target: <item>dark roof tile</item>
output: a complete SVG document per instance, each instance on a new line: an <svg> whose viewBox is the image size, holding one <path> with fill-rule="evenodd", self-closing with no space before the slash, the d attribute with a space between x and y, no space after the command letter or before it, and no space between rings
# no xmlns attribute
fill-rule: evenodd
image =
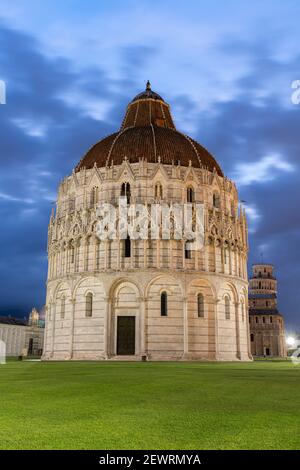
<svg viewBox="0 0 300 470"><path fill-rule="evenodd" d="M191 138L177 131L173 121L169 106L161 97L151 90L148 83L146 91L138 95L128 106L120 131L105 138L93 146L79 163L75 170L78 171L83 168L92 168L95 164L100 167L113 164L120 165L126 157L131 163L138 162L140 158L145 158L149 162L160 162L164 164L170 164L179 162L183 166L189 166L190 162L193 167L204 167L211 171L215 169L219 175L223 176L222 170L212 155L202 146Z"/></svg>

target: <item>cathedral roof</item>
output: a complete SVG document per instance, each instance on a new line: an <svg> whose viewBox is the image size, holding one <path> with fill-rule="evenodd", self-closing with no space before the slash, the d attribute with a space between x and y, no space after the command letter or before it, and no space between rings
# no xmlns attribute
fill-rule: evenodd
<svg viewBox="0 0 300 470"><path fill-rule="evenodd" d="M27 326L27 320L18 318L0 316L0 324L14 325L17 326Z"/></svg>
<svg viewBox="0 0 300 470"><path fill-rule="evenodd" d="M222 170L214 158L206 149L193 139L177 131L171 114L169 105L156 93L152 90L149 82L147 82L146 90L135 97L128 105L120 130L96 143L86 154L76 167L76 171L85 168L92 168L95 163L99 167L115 164L121 164L126 157L129 162L138 162L140 158L144 158L151 162L160 162L164 164L179 163L184 166L189 166L190 162L193 167L204 167L211 171L216 170L219 175L223 176Z"/></svg>

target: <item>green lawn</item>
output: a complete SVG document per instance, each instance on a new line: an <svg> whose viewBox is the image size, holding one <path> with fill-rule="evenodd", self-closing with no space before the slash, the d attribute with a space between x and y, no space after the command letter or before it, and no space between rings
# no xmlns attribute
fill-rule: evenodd
<svg viewBox="0 0 300 470"><path fill-rule="evenodd" d="M10 362L0 367L0 449L300 449L300 367L287 362L223 363L164 363L76 362L68 363Z"/></svg>

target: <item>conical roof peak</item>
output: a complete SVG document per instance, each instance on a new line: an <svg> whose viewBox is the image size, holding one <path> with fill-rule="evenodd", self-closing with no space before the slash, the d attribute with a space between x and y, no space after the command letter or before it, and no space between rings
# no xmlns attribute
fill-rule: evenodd
<svg viewBox="0 0 300 470"><path fill-rule="evenodd" d="M153 91L149 80L148 80L144 91L135 96L128 106L126 112L121 128L123 130L129 127L136 127L153 125L153 126L170 128L171 129L175 129L175 125L171 114L169 106L159 94Z"/></svg>
<svg viewBox="0 0 300 470"><path fill-rule="evenodd" d="M134 97L131 103L135 102L139 100L145 100L149 99L158 100L164 102L163 98L157 93L156 92L152 90L150 81L148 79L147 81L145 90L140 93Z"/></svg>

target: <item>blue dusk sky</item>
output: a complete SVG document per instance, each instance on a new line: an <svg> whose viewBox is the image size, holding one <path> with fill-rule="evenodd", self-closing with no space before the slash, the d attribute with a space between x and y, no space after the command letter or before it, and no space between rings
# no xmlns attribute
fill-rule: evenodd
<svg viewBox="0 0 300 470"><path fill-rule="evenodd" d="M300 329L299 315L300 295L300 223L299 210L300 188L300 106L292 102L292 82L300 79L300 0L256 0L252 1L238 0L150 0L60 0L0 0L0 79L5 81L7 89L6 105L0 105L0 202L1 220L0 243L0 314L24 315L34 306L41 307L45 301L47 225L59 181L70 172L90 146L119 127L126 106L133 96L144 89L146 80L150 79L152 86L171 106L178 129L189 134L210 150L222 167L226 175L236 181L241 199L246 201L250 233L249 265L260 260L263 251L264 261L275 265L279 283L279 306L286 319L288 330Z"/></svg>

